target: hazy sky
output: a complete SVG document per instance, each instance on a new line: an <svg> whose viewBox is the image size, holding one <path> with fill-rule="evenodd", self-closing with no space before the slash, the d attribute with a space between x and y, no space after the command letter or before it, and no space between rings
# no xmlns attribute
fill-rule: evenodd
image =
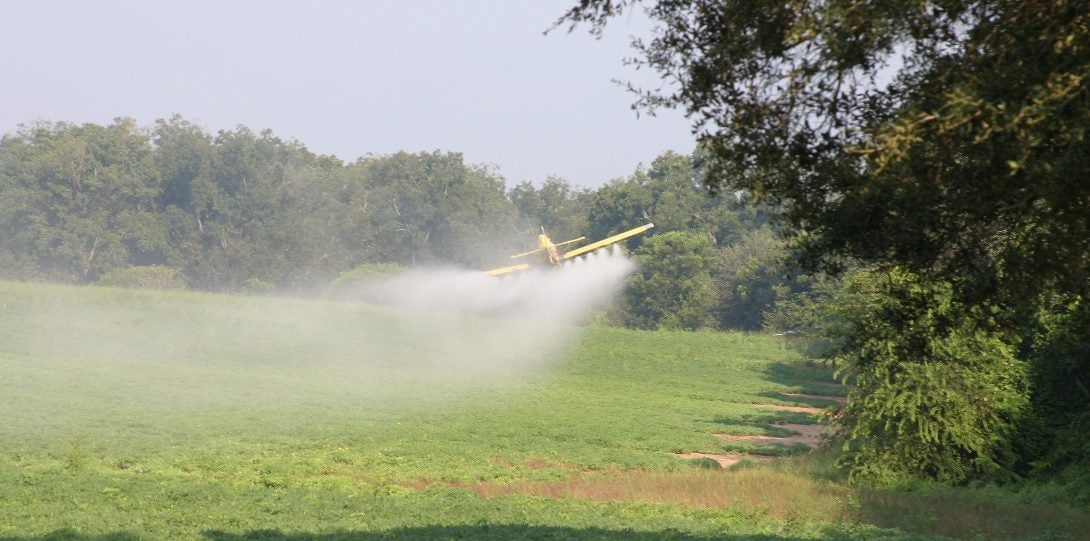
<svg viewBox="0 0 1090 541"><path fill-rule="evenodd" d="M495 164L511 185L526 179L539 183L551 174L588 188L628 174L666 149L689 153L694 146L687 119L675 111L662 111L654 118L631 111L632 95L610 80L632 80L657 87L653 74L623 66L622 59L632 55L628 36L646 33L646 23L636 16L618 19L600 41L583 31L542 33L576 0L250 1L0 1L0 133L37 119L105 123L120 115L135 118L142 126L177 113L213 132L243 124L255 130L272 129L279 137L299 140L311 150L350 161L362 155L438 150L463 152L470 163Z"/></svg>

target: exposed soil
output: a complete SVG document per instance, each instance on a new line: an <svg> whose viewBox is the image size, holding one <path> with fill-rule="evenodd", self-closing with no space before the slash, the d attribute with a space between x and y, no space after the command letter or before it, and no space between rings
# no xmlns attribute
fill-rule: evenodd
<svg viewBox="0 0 1090 541"><path fill-rule="evenodd" d="M822 412L824 408L809 406L794 406L774 404L755 404L755 406L761 409L802 413L815 414Z"/></svg>
<svg viewBox="0 0 1090 541"><path fill-rule="evenodd" d="M779 421L774 423L776 427L786 429L796 434L782 437L762 435L714 434L717 438L729 442L747 441L763 445L769 444L790 445L804 445L812 448L818 446L821 440L821 427L816 424L798 424ZM694 452L690 453L675 453L674 456L683 459L710 458L725 468L744 460L752 460L760 462L767 462L774 459L770 457L747 454L718 454ZM754 404L758 408L777 411L785 411L815 415L823 412L827 408L812 406L798 406L775 404ZM844 396L826 395L816 395L801 393L779 393L785 397L828 400L843 404L846 400Z"/></svg>
<svg viewBox="0 0 1090 541"><path fill-rule="evenodd" d="M842 396L828 395L820 395L797 393L780 393L781 395L791 397L811 399L815 399L828 400L843 404L846 402L846 397Z"/></svg>
<svg viewBox="0 0 1090 541"><path fill-rule="evenodd" d="M744 460L749 460L757 462L768 462L772 460L772 457L756 455L738 454L723 454L701 453L674 453L674 456L683 459L708 458L716 461L721 467L726 468L731 466Z"/></svg>
<svg viewBox="0 0 1090 541"><path fill-rule="evenodd" d="M785 429L798 433L795 435L783 437L760 435L745 435L715 434L716 437L725 441L748 441L761 444L776 444L789 445L800 444L815 448L820 441L821 434L820 425L807 424L775 423L776 427Z"/></svg>
<svg viewBox="0 0 1090 541"><path fill-rule="evenodd" d="M567 479L516 483L500 483L483 481L444 483L448 486L471 490L485 498L505 495L520 494L549 498L571 498L590 501L632 501L675 504L705 508L733 508L775 517L799 519L807 517L814 521L826 521L838 515L845 499L845 489L798 478L790 478L753 469L738 473L694 468L684 468L674 471L655 471L633 470L576 475Z"/></svg>

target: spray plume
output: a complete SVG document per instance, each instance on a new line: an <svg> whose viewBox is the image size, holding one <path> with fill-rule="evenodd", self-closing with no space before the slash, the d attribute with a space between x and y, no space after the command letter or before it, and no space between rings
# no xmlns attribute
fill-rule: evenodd
<svg viewBox="0 0 1090 541"><path fill-rule="evenodd" d="M229 437L240 427L262 426L268 433L291 434L306 430L336 430L329 427L396 415L416 415L478 394L499 392L555 365L594 309L608 301L635 266L619 251L603 250L567 264L561 269L535 270L496 279L473 271L442 269L410 271L372 284L371 295L385 306L348 302L226 296L0 282L0 383L0 407L21 414L0 419L0 436L28 441L54 433L95 433L162 432L166 441L188 441L196 434Z"/></svg>
<svg viewBox="0 0 1090 541"><path fill-rule="evenodd" d="M595 252L566 263L559 269L535 269L501 277L490 277L479 272L453 269L433 269L409 271L371 284L368 296L372 300L394 308L396 316L406 333L424 342L439 345L434 361L452 371L451 377L468 370L497 370L503 373L533 369L550 358L554 358L574 336L578 325L616 294L624 278L634 269L634 265L619 248Z"/></svg>

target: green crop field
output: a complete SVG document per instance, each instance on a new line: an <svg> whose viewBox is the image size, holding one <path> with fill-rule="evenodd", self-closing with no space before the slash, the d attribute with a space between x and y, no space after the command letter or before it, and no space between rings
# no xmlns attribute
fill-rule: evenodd
<svg viewBox="0 0 1090 541"><path fill-rule="evenodd" d="M747 539L920 539L947 536L1078 539L1090 526L1089 517L1042 494L1013 494L985 488L884 491L850 488L828 467L828 453L797 446L724 441L715 434L784 436L793 432L774 423L814 424L814 414L768 406L823 407L834 401L805 395L843 395L828 371L800 358L775 337L755 334L643 332L596 327L577 329L502 318L474 319L403 313L358 303L0 283L0 540L205 539L215 541L259 539ZM745 454L751 458L726 470L710 459L681 460L678 453Z"/></svg>

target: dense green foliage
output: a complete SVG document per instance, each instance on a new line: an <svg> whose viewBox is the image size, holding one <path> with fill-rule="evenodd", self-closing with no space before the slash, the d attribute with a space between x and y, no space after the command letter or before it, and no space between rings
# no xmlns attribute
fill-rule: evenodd
<svg viewBox="0 0 1090 541"><path fill-rule="evenodd" d="M314 155L298 143L284 141L267 132L256 134L243 127L213 136L177 116L146 131L123 119L109 125L34 124L4 138L0 148L0 196L6 201L0 212L0 229L6 232L0 246L0 272L7 277L88 283L128 266L162 265L181 272L191 287L210 290L241 290L248 281L286 290L319 286L344 270L366 262L390 262L408 265L429 261L480 262L480 246L509 239L487 231L510 232L515 215L505 196L503 181L490 172L463 164L460 154L424 153L362 159L347 165L332 157Z"/></svg>
<svg viewBox="0 0 1090 541"><path fill-rule="evenodd" d="M997 332L979 326L975 320L958 311L951 301L951 291L903 273L856 273L846 279L844 288L823 307L833 328L826 331L842 340L833 351L843 371L852 374L856 395L838 414L849 436L845 461L855 476L877 478L900 474L948 481L976 477L1000 478L1012 470L1016 458L1007 445L1026 404L1026 366Z"/></svg>
<svg viewBox="0 0 1090 541"><path fill-rule="evenodd" d="M718 452L725 446L712 433L775 434L774 421L811 422L806 414L759 409L754 403L806 404L779 393L835 390L828 371L807 365L773 336L735 333L645 332L605 328L571 329L568 350L506 352L489 363L488 348L430 343L388 310L352 303L0 282L0 409L13 414L0 416L0 539L257 539L484 538L665 539L927 539L938 523L969 524L957 530L1026 539L1047 531L1061 538L1084 527L1090 518L1051 499L965 490L942 493L857 492L799 469L700 470L669 455L678 451ZM510 323L494 321L460 322L466 341L478 345ZM578 485L613 490L565 495L522 488ZM699 503L718 487L727 487L721 503ZM683 492L694 506L665 498L668 489ZM977 521L965 522L976 508L987 509ZM905 530L882 530L873 525L897 525Z"/></svg>
<svg viewBox="0 0 1090 541"><path fill-rule="evenodd" d="M624 292L618 322L638 328L710 328L756 330L762 328L765 314L779 299L773 289L794 290L800 288L783 260L786 251L769 228L769 208L750 204L741 197L709 197L703 190L704 160L699 153L693 157L667 152L655 159L646 170L640 170L627 179L615 179L594 193L587 213L590 230L594 236L602 236L633 227L649 220L656 224L652 235L635 238L629 246L641 246L632 253L641 266Z"/></svg>
<svg viewBox="0 0 1090 541"><path fill-rule="evenodd" d="M698 232L676 231L655 236L646 240L635 255L643 262L638 273L630 282L627 289L625 313L630 326L653 329L659 327L678 329L702 328L708 326L712 305L715 300L710 274L713 258L712 246L707 236Z"/></svg>
<svg viewBox="0 0 1090 541"><path fill-rule="evenodd" d="M122 267L103 274L96 282L101 285L153 289L186 289L185 277L175 269L159 265L144 266Z"/></svg>
<svg viewBox="0 0 1090 541"><path fill-rule="evenodd" d="M1042 472L1041 467L1087 469L1090 455L1068 437L1084 427L1090 407L1090 357L1086 353L1084 305L1090 297L1090 138L1090 4L1077 0L863 2L852 0L779 2L771 1L660 0L646 2L646 12L656 24L649 38L636 41L638 65L651 67L675 85L639 94L637 107L680 107L692 118L710 162L705 181L710 189L741 189L781 209L777 215L793 243L793 258L804 268L839 271L859 265L874 269L871 304L828 316L853 323L837 327L843 368L861 383L847 417L847 458L859 475L882 471L956 481L1007 478L1013 473ZM570 10L560 23L588 23L595 32L640 1L584 0ZM971 390L973 398L942 399ZM968 385L974 371L985 385ZM900 277L877 287L884 277Z"/></svg>
<svg viewBox="0 0 1090 541"><path fill-rule="evenodd" d="M516 208L521 220L520 229L532 231L539 227L558 239L571 239L588 234L587 209L594 194L588 189L575 189L562 179L548 177L539 189L529 182L523 182L510 190L508 196Z"/></svg>
<svg viewBox="0 0 1090 541"><path fill-rule="evenodd" d="M760 329L763 315L778 299L769 293L784 280L779 259L781 250L766 231L766 212L737 198L708 198L702 189L700 160L668 151L627 178L616 179L597 190L575 188L562 179L548 178L538 187L526 181L508 190L495 170L464 164L460 154L438 152L365 157L347 164L334 157L313 155L301 144L243 128L211 135L177 115L146 130L123 118L108 126L39 123L27 126L0 142L0 277L155 288L189 287L208 291L317 293L341 290L361 268L449 265L472 268L505 265L507 255L532 249L540 228L559 241L582 236L600 238L653 220L656 225L650 236L631 239L632 250L655 234L686 232L703 239L702 276L692 282L687 267L670 269L667 262L687 258L692 244L659 242L655 251L640 251L636 257L646 266L614 313L615 321L643 327ZM708 259L722 251L737 265L729 284L708 283ZM677 283L690 281L689 297L648 307L642 303L648 291L669 290L680 296Z"/></svg>

